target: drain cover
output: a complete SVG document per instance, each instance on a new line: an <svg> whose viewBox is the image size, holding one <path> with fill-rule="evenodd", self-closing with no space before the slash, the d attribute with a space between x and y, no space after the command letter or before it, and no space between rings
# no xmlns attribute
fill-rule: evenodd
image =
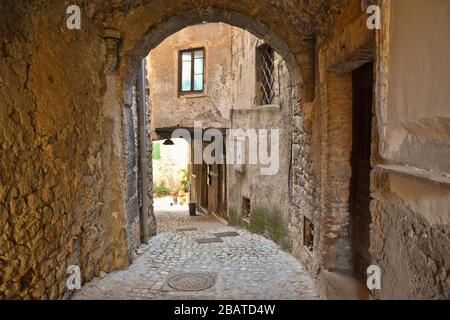
<svg viewBox="0 0 450 320"><path fill-rule="evenodd" d="M222 233L216 233L213 235L220 238L223 237L235 237L239 236L239 233L235 232L224 232Z"/></svg>
<svg viewBox="0 0 450 320"><path fill-rule="evenodd" d="M218 243L223 242L222 239L216 237L214 238L197 239L195 241L199 244L205 244L214 243Z"/></svg>
<svg viewBox="0 0 450 320"><path fill-rule="evenodd" d="M185 228L181 229L178 229L175 231L180 232L187 232L198 231L198 229L196 228Z"/></svg>
<svg viewBox="0 0 450 320"><path fill-rule="evenodd" d="M215 277L209 274L199 273L182 273L184 274L174 275L168 279L168 285L172 288L181 291L202 291L211 288L215 283Z"/></svg>

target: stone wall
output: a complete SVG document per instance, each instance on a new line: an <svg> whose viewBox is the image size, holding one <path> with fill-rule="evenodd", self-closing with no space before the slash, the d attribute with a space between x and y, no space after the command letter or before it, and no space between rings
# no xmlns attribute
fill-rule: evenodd
<svg viewBox="0 0 450 320"><path fill-rule="evenodd" d="M124 109L126 161L126 189L126 209L127 227L126 227L130 251L139 246L141 242L140 235L139 215L140 207L140 187L138 163L139 152L138 145L138 111L137 86L132 87L132 105L127 105Z"/></svg>
<svg viewBox="0 0 450 320"><path fill-rule="evenodd" d="M349 5L336 20L337 28L331 37L318 39L317 57L318 67L318 76L312 116L307 111L302 123L313 127L307 140L311 142L310 150L313 161L311 178L307 180L302 174L299 179L304 182L292 188L296 199L307 199L306 186L319 180L320 199L313 206L301 200L291 215L293 233L302 235L302 218L306 217L316 222L314 252L309 256L294 240L293 253L305 262L311 271L318 273L321 282L329 281L329 271L346 273L351 272L351 239L348 202L351 173L350 161L351 151L351 72L366 62L375 60L375 92L372 158L373 171L371 181L372 204L371 247L372 263L382 268L382 290L373 292L374 297L385 299L396 298L444 298L449 296L448 256L441 251L449 242L448 180L440 170L426 171L429 164L444 171L446 147L441 134L444 127L438 126L429 132L429 139L435 139L429 148L437 143L442 147L440 151L427 153L430 160L424 168L413 168L401 165L406 159L401 156L384 158L386 149L393 146L391 140L398 137L393 134L386 139L386 132L400 119L425 112L423 105L418 113L414 111L418 106L401 106L404 110L401 116L390 118L388 110L397 110L385 97L393 97L409 89L400 89L392 96L386 93L386 82L390 93L394 79L404 79L402 73L397 72L394 78L387 77L389 68L386 48L389 42L389 32L384 29L378 32L371 32L365 27L366 15L361 13L359 6ZM390 30L395 29L394 35L401 32L407 23L394 20L403 4L410 8L402 13L413 14L411 2L395 2L395 7L388 1L382 1L383 28ZM411 136L408 143L403 143L402 149L415 148L406 156L412 164L421 161L413 155L424 150L412 142L415 138ZM301 162L304 155L294 144L294 150L299 153L293 160L294 172L306 169L309 165L295 165ZM413 11L424 16L439 8L439 1L425 5L427 9ZM419 57L408 55L404 51L402 56L409 56L408 64L420 64ZM297 129L302 122L298 119L294 128L294 143L303 131ZM445 50L446 43L440 43L441 49L432 51L434 55ZM421 125L417 123L416 129L410 128L419 135ZM441 112L437 103L430 112ZM422 91L419 101L431 93ZM303 104L303 110L311 110L309 104ZM442 99L443 91L432 99ZM409 82L405 84L408 88L417 84ZM435 24L447 22L438 18ZM403 67L403 63L397 62L396 68ZM445 116L437 120L445 122ZM397 38L397 51L400 46Z"/></svg>
<svg viewBox="0 0 450 320"><path fill-rule="evenodd" d="M316 233L320 224L318 210L320 202L317 196L318 188L318 183L317 172L314 167L318 162L313 161L314 155L313 151L314 143L312 133L314 122L312 104L301 104L295 89L291 88L291 103L293 112L291 169L289 183L290 192L289 213L289 236L292 240L292 247L291 252L297 257L302 260L307 268L313 273L317 272L318 267L317 262L313 258L318 256L313 254L319 249L318 241L314 241L313 252L309 252L306 247L304 241L304 224L305 218L312 222L315 227Z"/></svg>
<svg viewBox="0 0 450 320"><path fill-rule="evenodd" d="M124 178L121 159L123 158L122 107L116 104L109 104L111 96L105 96L106 87L115 88L115 79L103 75L105 48L101 30L86 16L83 31L73 32L63 27L65 8L64 2L42 1L38 3L1 1L0 6L0 106L0 213L0 299L39 298L57 299L66 295L66 272L69 265L80 265L84 282L103 271L109 271L127 266L130 260L126 238L123 193Z"/></svg>

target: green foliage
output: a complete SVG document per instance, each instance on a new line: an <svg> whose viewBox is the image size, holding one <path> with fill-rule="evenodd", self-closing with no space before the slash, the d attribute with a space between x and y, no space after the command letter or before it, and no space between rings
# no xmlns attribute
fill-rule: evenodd
<svg viewBox="0 0 450 320"><path fill-rule="evenodd" d="M281 244L281 243L283 239L283 228L281 222L280 216L278 215L269 215L266 219L268 227L268 232L270 236L276 243Z"/></svg>
<svg viewBox="0 0 450 320"><path fill-rule="evenodd" d="M264 234L266 229L266 223L264 215L258 212L254 212L251 214L250 221L250 231L254 233L260 234Z"/></svg>
<svg viewBox="0 0 450 320"><path fill-rule="evenodd" d="M159 185L154 188L154 192L157 197L163 197L169 195L170 191L170 189L167 185L165 181L161 181Z"/></svg>
<svg viewBox="0 0 450 320"><path fill-rule="evenodd" d="M250 224L249 228L251 232L259 234L266 236L270 238L284 249L289 250L290 248L290 241L284 236L284 232L285 228L282 221L281 217L281 213L275 209L271 210L263 208L253 210L250 219Z"/></svg>
<svg viewBox="0 0 450 320"><path fill-rule="evenodd" d="M228 214L228 221L230 225L235 226L239 226L240 224L240 218L237 213L235 209L234 208L230 208Z"/></svg>
<svg viewBox="0 0 450 320"><path fill-rule="evenodd" d="M185 193L189 192L189 174L188 170L182 170L182 178L181 176L179 191L181 191Z"/></svg>

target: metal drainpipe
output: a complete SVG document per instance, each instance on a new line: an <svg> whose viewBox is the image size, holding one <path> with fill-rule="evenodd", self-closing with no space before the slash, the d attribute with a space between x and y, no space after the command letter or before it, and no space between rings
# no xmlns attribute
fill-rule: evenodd
<svg viewBox="0 0 450 320"><path fill-rule="evenodd" d="M138 113L139 141L139 170L141 174L141 206L139 214L139 218L141 234L141 243L146 244L148 243L150 237L149 226L149 184L150 182L148 178L147 155L147 119L146 93L145 76L145 60L142 59L138 77L138 90L139 94Z"/></svg>

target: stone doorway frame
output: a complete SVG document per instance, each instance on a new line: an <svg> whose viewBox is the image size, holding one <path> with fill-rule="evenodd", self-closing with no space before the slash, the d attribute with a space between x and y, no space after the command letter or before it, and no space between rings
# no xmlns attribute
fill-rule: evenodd
<svg viewBox="0 0 450 320"><path fill-rule="evenodd" d="M351 230L350 217L350 202L352 135L352 72L366 63L374 61L374 89L372 109L372 153L371 157L372 169L370 183L372 193L376 192L376 172L374 168L381 162L382 141L384 136L383 129L385 125L385 104L387 93L387 51L389 40L390 10L390 1L379 1L383 17L381 30L370 30L365 28L366 15L364 14L344 28L339 34L335 35L319 53L319 59L322 63L319 71L324 82L323 103L325 107L321 113L321 120L323 125L321 153L322 159L320 184L321 188L320 201L320 223L319 246L321 254L317 257L316 266L320 270L341 272L348 275L353 273L352 260L352 249L350 235ZM370 252L373 260L373 240L377 229L373 198L371 204L372 221L370 235ZM355 42L349 35L354 35ZM327 279L321 279L323 284Z"/></svg>

